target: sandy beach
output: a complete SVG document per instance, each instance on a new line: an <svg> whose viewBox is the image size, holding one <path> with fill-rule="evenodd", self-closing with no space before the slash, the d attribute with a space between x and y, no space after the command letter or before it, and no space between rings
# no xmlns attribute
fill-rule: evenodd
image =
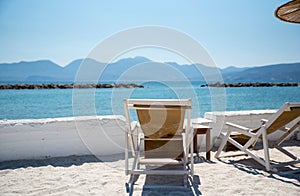
<svg viewBox="0 0 300 196"><path fill-rule="evenodd" d="M100 160L93 156L73 156L56 158L52 158L41 160L28 160L6 161L0 163L0 195L126 195L125 182L130 178L124 174L124 154L113 156L108 156L104 157ZM146 189L142 187L145 185L157 184L161 181L165 182L167 177L158 176L154 177L142 175L137 179L133 195L298 195L300 191L300 172L292 174L274 174L265 172L264 169L250 158L243 155L235 156L237 152L227 152L222 154L224 157L219 161L214 158L210 161L205 160L200 152L200 157L196 158L195 171L195 180L192 187L185 189L171 189L167 190L155 189ZM291 140L285 143L287 149L296 154L300 155L300 142L296 140ZM283 161L285 157L275 149L271 149L271 159ZM299 170L300 164L294 167ZM257 150L258 153L262 153L262 150Z"/></svg>
<svg viewBox="0 0 300 196"><path fill-rule="evenodd" d="M239 1L235 0L217 1L109 1L0 0L0 192L0 196L90 196L132 196L190 196L300 196L300 0L272 1ZM236 147L242 151L232 151ZM288 162L294 164L282 166Z"/></svg>

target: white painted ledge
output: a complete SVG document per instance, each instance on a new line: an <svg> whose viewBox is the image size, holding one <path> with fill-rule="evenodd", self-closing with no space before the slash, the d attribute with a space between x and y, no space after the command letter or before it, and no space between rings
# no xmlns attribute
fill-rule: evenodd
<svg viewBox="0 0 300 196"><path fill-rule="evenodd" d="M54 157L74 155L107 155L116 154L124 152L125 130L125 118L122 116L92 116L88 117L74 117L60 118L38 119L12 120L0 120L0 161L23 159L40 159L50 157Z"/></svg>
<svg viewBox="0 0 300 196"><path fill-rule="evenodd" d="M125 145L125 129L126 121L123 116L115 115L117 116L99 116L77 117L38 119L12 120L0 120L0 161L26 159L41 159L49 157L55 157L75 155L90 155L103 156L123 153ZM212 127L211 134L211 145L213 146L217 139L221 131L226 131L225 122L231 122L252 128L259 126L261 119L270 117L277 110L250 110L252 111L217 112L209 112L205 113L205 117L211 121L194 119L193 123L208 123ZM200 147L200 151L205 151L205 140L203 136L199 136L198 143ZM279 137L275 134L275 138Z"/></svg>

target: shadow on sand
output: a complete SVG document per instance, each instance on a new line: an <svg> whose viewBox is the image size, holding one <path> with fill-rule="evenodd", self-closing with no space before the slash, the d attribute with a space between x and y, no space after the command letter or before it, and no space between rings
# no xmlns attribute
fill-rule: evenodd
<svg viewBox="0 0 300 196"><path fill-rule="evenodd" d="M221 156L219 160L221 162L232 165L236 168L240 170L248 173L254 175L259 175L278 180L283 182L292 184L300 188L300 184L296 183L295 182L296 179L299 183L300 181L300 164L285 166L278 168L278 172L268 172L266 171L264 166L261 165L252 158L244 153L240 153L242 154L236 154L235 156L229 155L231 156ZM288 140L281 145L283 147L293 146L299 148L300 146L300 142L296 140L292 139ZM255 148L255 150L260 150L262 149L262 145L258 144ZM271 164L277 164L280 163L272 159L272 155L271 157ZM281 154L281 152L277 151L275 152ZM236 158L241 157L238 159ZM240 152L242 151L237 151ZM234 159L232 158L235 157Z"/></svg>
<svg viewBox="0 0 300 196"><path fill-rule="evenodd" d="M188 177L188 186L184 188L184 176L170 175L146 175L144 178L139 175L135 175L134 180L134 186L129 195L133 195L136 189L142 189L141 195L195 195L202 195L200 189L201 181L199 175L194 175L194 178ZM215 164L215 162L206 159L202 156L194 156L194 163L196 164L207 163L211 164ZM170 167L174 167L171 169L175 169L174 166L162 166L166 169L170 169Z"/></svg>
<svg viewBox="0 0 300 196"><path fill-rule="evenodd" d="M105 162L111 162L120 160L124 160L124 154L116 154L118 155L102 156L97 157L93 155L72 156L62 157L57 157L33 160L20 160L6 161L0 162L0 170L9 169L25 168L30 167L40 167L44 166L63 167L69 167L73 165L80 166L78 165L83 165L84 163Z"/></svg>

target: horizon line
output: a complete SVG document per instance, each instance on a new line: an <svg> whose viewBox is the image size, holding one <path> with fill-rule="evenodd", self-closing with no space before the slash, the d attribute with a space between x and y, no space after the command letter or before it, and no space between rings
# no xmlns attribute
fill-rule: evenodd
<svg viewBox="0 0 300 196"><path fill-rule="evenodd" d="M131 56L133 57L128 57L117 59L109 63L105 62L101 62L96 60L92 58L77 58L71 61L65 65L64 66L58 63L54 60L48 59L42 59L28 60L10 61L6 62L0 61L0 64L15 64L23 62L28 63L42 61L49 61L63 68L66 67L75 61L89 59L94 60L100 63L104 63L109 64L115 63L125 59L131 59L140 58L144 58L153 62L162 63L176 63L177 65L184 66L199 64L197 65L202 65L204 64L199 63L187 64L183 64L179 63L174 60L166 61L160 61L154 60L148 57L142 56ZM215 66L220 69L225 69L233 67L236 68L242 68L240 69L246 68L261 67L274 65L283 64L293 64L300 63L300 61L295 61L291 62L278 62L268 63L257 65L248 65L238 66L234 65L226 66L219 66L216 64ZM209 65L203 65L205 66L211 67Z"/></svg>

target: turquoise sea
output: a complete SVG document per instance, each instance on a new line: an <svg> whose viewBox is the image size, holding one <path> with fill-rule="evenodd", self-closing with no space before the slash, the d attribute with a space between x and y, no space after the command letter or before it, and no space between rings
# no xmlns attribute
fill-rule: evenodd
<svg viewBox="0 0 300 196"><path fill-rule="evenodd" d="M49 89L27 90L0 90L0 119L32 119L75 116L98 115L124 115L123 107L122 103L124 98L158 98L162 99L181 98L192 98L193 106L193 110L192 117L203 117L204 113L210 111L227 111L269 109L277 109L285 102L300 102L300 87L251 87L229 88L218 88L214 87L210 88L199 86L203 83L198 82L194 82L190 84L182 83L164 83L148 82L142 84L146 88L136 89Z"/></svg>

